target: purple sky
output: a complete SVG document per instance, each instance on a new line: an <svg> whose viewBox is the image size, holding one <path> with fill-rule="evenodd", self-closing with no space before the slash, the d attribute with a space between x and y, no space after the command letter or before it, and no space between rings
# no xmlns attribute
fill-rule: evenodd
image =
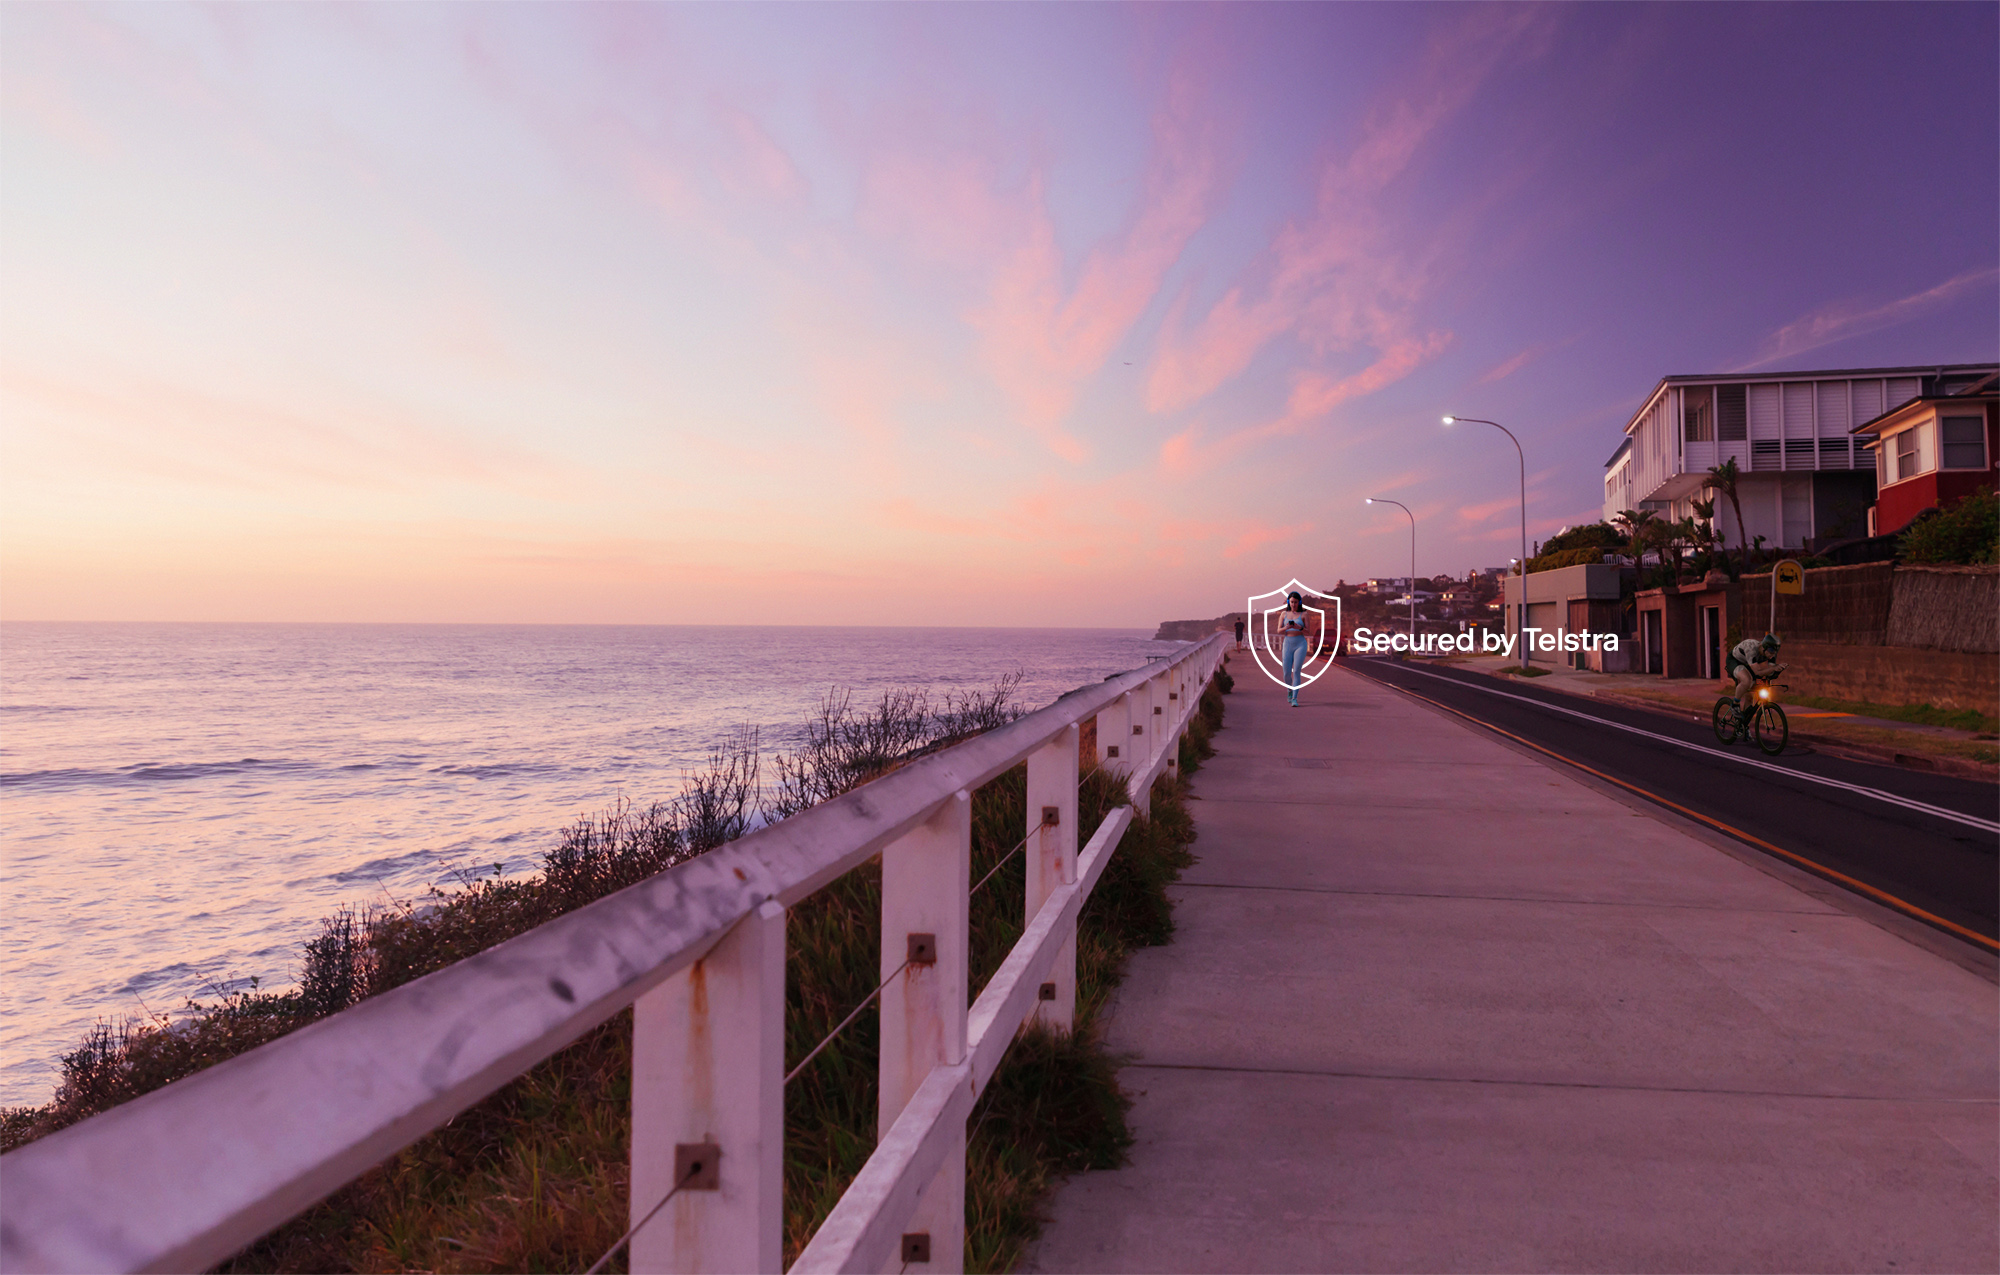
<svg viewBox="0 0 2000 1275"><path fill-rule="evenodd" d="M1597 517L1603 461L1661 374L1988 360L2000 357L2000 8L1990 4L1109 6L13 5L0 9L0 603L8 619L254 619L1143 625L1230 609L1294 576L1322 582L1407 571L1408 523L1375 494L1415 509L1423 573L1503 563L1518 536L1514 452L1495 430L1445 431L1447 411L1506 422L1527 448L1530 535Z"/></svg>

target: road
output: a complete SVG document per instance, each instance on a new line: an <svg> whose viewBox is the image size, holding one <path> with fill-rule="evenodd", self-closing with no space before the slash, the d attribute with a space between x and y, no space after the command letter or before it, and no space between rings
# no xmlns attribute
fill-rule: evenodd
<svg viewBox="0 0 2000 1275"><path fill-rule="evenodd" d="M1996 785L1825 756L1795 744L1775 759L1744 743L1725 749L1707 725L1561 693L1443 665L1343 657L1342 668L1404 690L1637 790L1646 798L1680 807L1765 852L1788 852L1791 860L1990 952L2000 931L2000 790Z"/></svg>

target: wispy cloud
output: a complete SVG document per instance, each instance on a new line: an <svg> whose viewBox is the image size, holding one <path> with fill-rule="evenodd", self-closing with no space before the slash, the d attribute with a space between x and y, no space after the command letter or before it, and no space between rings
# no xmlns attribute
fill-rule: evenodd
<svg viewBox="0 0 2000 1275"><path fill-rule="evenodd" d="M1477 385L1491 384L1504 380L1553 352L1571 345L1580 337L1579 333L1559 341L1544 342L1527 347L1484 372L1473 382Z"/></svg>
<svg viewBox="0 0 2000 1275"><path fill-rule="evenodd" d="M980 361L1024 425L1065 460L1082 460L1089 449L1067 424L1081 385L1101 369L1157 296L1163 279L1207 219L1222 187L1221 147L1205 81L1190 62L1170 74L1162 103L1152 116L1152 149L1127 227L1090 250L1070 280L1040 166L1011 190L1003 180L996 156L957 152L938 159L891 153L872 159L864 179L860 223L906 250L981 276L980 295L965 316L977 336Z"/></svg>
<svg viewBox="0 0 2000 1275"><path fill-rule="evenodd" d="M1847 339L1887 329L1927 314L1969 292L1993 287L2000 279L2000 268L1989 267L1968 271L1928 289L1871 308L1850 299L1828 304L1776 330L1752 359L1731 370L1750 372Z"/></svg>
<svg viewBox="0 0 2000 1275"><path fill-rule="evenodd" d="M1379 198L1407 171L1434 134L1470 103L1490 76L1542 22L1535 9L1488 7L1438 33L1402 91L1382 99L1366 116L1355 148L1322 169L1313 213L1282 228L1251 271L1252 279L1231 288L1198 320L1184 295L1170 312L1162 334L1162 348L1148 381L1146 403L1153 412L1170 412L1198 401L1245 371L1260 351L1281 337L1292 336L1314 358L1329 359L1361 348L1378 351L1378 361L1360 374L1339 379L1317 374L1302 384L1291 411L1324 412L1347 397L1379 389L1443 347L1450 334L1428 331L1418 314L1427 283L1417 255L1402 251L1378 210Z"/></svg>

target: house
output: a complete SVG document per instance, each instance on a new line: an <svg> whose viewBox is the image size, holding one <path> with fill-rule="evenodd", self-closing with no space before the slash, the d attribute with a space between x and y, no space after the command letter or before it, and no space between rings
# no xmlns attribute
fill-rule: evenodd
<svg viewBox="0 0 2000 1275"><path fill-rule="evenodd" d="M1693 501L1715 498L1716 525L1731 544L1762 537L1766 546L1804 551L1869 534L1868 511L1876 498L1877 460L1859 426L1876 426L1924 400L1953 397L2000 371L2000 364L1976 364L1811 371L1667 376L1657 383L1625 426L1625 439L1605 467L1603 516L1608 523L1623 509L1651 510L1670 522L1693 515ZM1708 469L1733 458L1740 472L1738 495L1744 526L1739 529L1731 502L1704 489ZM1937 418L1920 407L1906 423L1899 415L1892 433ZM1991 465L1993 449L1989 435L1984 462Z"/></svg>
<svg viewBox="0 0 2000 1275"><path fill-rule="evenodd" d="M1629 625L1621 604L1624 570L1615 565L1584 564L1531 573L1526 578L1526 625L1543 633L1618 635L1621 639L1619 652L1598 651L1550 652L1531 648L1529 660L1605 672L1621 672L1630 670ZM1504 582L1503 597L1488 607L1497 610L1504 606L1508 632L1517 632L1516 612L1523 595L1523 576L1508 576Z"/></svg>
<svg viewBox="0 0 2000 1275"><path fill-rule="evenodd" d="M2000 486L2000 375L1990 373L1973 380L1937 377L1923 394L1853 427L1857 448L1872 453L1877 489L1875 504L1868 510L1870 536L1901 531L1923 510L1945 506L1986 485Z"/></svg>

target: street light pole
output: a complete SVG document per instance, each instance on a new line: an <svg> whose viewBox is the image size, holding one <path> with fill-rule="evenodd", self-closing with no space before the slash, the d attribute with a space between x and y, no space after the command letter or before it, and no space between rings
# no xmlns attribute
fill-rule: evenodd
<svg viewBox="0 0 2000 1275"><path fill-rule="evenodd" d="M1379 503L1392 504L1402 509L1410 517L1412 540L1412 573L1410 579L1410 634L1411 648L1414 652L1416 641L1416 604L1415 600L1416 560L1416 526L1413 513L1403 503L1383 498L1366 498L1365 503L1370 504Z"/></svg>
<svg viewBox="0 0 2000 1275"><path fill-rule="evenodd" d="M1510 431L1496 422L1474 418L1465 418L1448 415L1443 417L1443 422L1447 427L1461 421L1487 424L1502 430L1515 444L1520 464L1521 534L1520 579L1521 593L1517 611L1517 637L1521 650L1521 666L1527 669L1529 660L1525 635L1525 620L1527 604L1526 576L1528 563L1525 509L1525 459L1517 437Z"/></svg>

